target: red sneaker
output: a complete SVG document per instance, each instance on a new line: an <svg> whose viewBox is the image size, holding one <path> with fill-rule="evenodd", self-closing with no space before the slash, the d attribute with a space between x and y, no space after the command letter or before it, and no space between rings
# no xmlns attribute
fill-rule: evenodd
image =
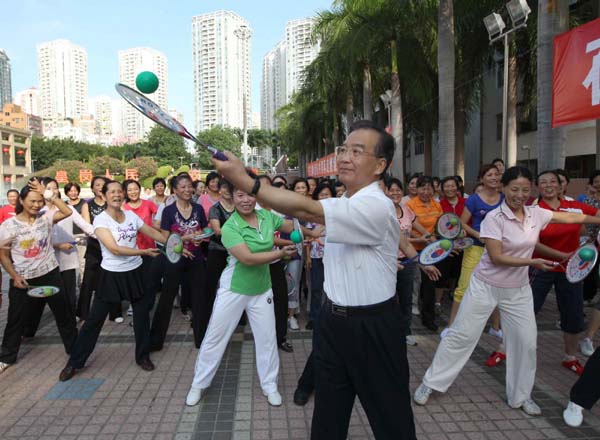
<svg viewBox="0 0 600 440"><path fill-rule="evenodd" d="M494 351L488 358L485 363L487 367L493 367L498 365L503 361L506 359L506 354L501 352Z"/></svg>
<svg viewBox="0 0 600 440"><path fill-rule="evenodd" d="M574 372L578 375L581 376L583 372L583 367L577 359L573 359L575 360L568 361L564 361L562 362L562 366L567 369Z"/></svg>

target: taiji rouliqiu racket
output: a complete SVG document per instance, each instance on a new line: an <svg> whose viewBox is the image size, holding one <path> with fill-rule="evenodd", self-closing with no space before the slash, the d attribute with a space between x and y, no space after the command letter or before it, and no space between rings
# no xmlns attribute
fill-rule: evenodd
<svg viewBox="0 0 600 440"><path fill-rule="evenodd" d="M561 263L555 264L564 266L567 280L572 283L577 283L586 278L593 269L598 259L598 251L593 243L587 243L577 249L568 260L566 267Z"/></svg>
<svg viewBox="0 0 600 440"><path fill-rule="evenodd" d="M56 294L60 291L60 287L48 285L44 286L31 286L31 285L27 287L27 293L30 297L37 298L46 298L52 296Z"/></svg>
<svg viewBox="0 0 600 440"><path fill-rule="evenodd" d="M224 161L228 160L224 153L216 148L200 141L186 129L187 128L166 112L162 110L159 106L150 99L130 87L120 83L115 84L116 91L130 104L144 115L163 127L184 137L192 141L201 146L211 153L213 157L219 160Z"/></svg>
<svg viewBox="0 0 600 440"><path fill-rule="evenodd" d="M203 233L193 236L194 241L195 240L202 240L209 237L213 236L215 233L215 232L212 228L208 227L207 227L201 232Z"/></svg>
<svg viewBox="0 0 600 440"><path fill-rule="evenodd" d="M468 248L474 245L475 241L473 238L469 237L460 237L462 238L457 238L453 240L453 246L455 250L463 250Z"/></svg>
<svg viewBox="0 0 600 440"><path fill-rule="evenodd" d="M181 236L175 233L171 233L168 237L164 244L164 248L159 250L167 259L171 263L175 264L181 259L183 250L183 242Z"/></svg>
<svg viewBox="0 0 600 440"><path fill-rule="evenodd" d="M431 243L421 250L421 252L411 258L399 261L403 265L416 261L422 265L434 265L440 262L449 256L454 248L453 242L448 239L442 239Z"/></svg>
<svg viewBox="0 0 600 440"><path fill-rule="evenodd" d="M452 240L456 238L461 234L462 230L462 224L459 217L455 214L451 213L443 213L438 219L436 223L435 230L435 235L439 237L447 239Z"/></svg>

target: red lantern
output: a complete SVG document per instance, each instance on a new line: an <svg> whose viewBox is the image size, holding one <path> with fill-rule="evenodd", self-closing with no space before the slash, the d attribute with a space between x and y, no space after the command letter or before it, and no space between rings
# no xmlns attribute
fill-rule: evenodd
<svg viewBox="0 0 600 440"><path fill-rule="evenodd" d="M3 147L2 151L5 153L9 153L10 152L10 148L8 147Z"/></svg>
<svg viewBox="0 0 600 440"><path fill-rule="evenodd" d="M11 177L9 176L5 176L4 179L5 182L9 182L11 181Z"/></svg>
<svg viewBox="0 0 600 440"><path fill-rule="evenodd" d="M17 155L20 155L21 156L25 154L25 151L23 150L17 150Z"/></svg>

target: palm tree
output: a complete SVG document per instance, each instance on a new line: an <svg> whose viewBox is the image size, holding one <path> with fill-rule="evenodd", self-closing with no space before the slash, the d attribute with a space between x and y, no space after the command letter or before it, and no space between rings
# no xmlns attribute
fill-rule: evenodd
<svg viewBox="0 0 600 440"><path fill-rule="evenodd" d="M553 48L553 39L555 35L568 29L569 13L568 2L548 0L540 0L538 5L537 52L537 112L538 116L537 147L538 170L564 168L566 152L566 132L564 127L551 128L552 102Z"/></svg>
<svg viewBox="0 0 600 440"><path fill-rule="evenodd" d="M438 144L439 176L453 175L455 170L455 119L454 115L455 63L454 24L453 0L440 0L438 16L438 48L437 55L439 80L438 84L439 90L439 122L438 126L439 132Z"/></svg>

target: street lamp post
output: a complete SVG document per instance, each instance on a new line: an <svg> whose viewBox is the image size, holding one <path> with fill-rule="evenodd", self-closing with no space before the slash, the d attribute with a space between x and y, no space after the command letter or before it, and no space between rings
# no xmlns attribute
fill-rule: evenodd
<svg viewBox="0 0 600 440"><path fill-rule="evenodd" d="M184 157L182 156L179 157L180 161L180 167L181 169L182 165Z"/></svg>
<svg viewBox="0 0 600 440"><path fill-rule="evenodd" d="M248 128L248 100L247 91L248 87L246 75L248 67L246 64L246 57L239 48L238 50L238 56L242 61L243 67L242 82L243 104L243 143L241 147L244 159L244 164L248 166L248 144L247 140L248 136L247 132ZM244 43L250 39L252 32L248 26L242 25L235 30L234 34L240 42Z"/></svg>
<svg viewBox="0 0 600 440"><path fill-rule="evenodd" d="M506 25L502 17L498 13L493 13L487 16L483 20L489 35L490 45L503 39L504 49L503 90L502 125L502 158L508 166L515 165L508 163L508 114L509 60L509 35L519 29L526 27L526 23L531 10L525 0L510 0L506 5L512 24L512 28L504 32Z"/></svg>

